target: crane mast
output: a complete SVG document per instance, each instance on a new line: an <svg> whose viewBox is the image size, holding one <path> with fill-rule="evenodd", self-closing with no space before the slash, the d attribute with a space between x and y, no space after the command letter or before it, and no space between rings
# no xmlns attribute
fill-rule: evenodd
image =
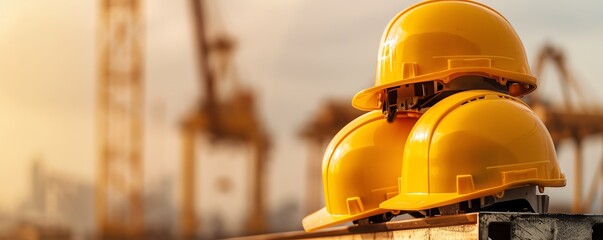
<svg viewBox="0 0 603 240"><path fill-rule="evenodd" d="M142 197L143 181L142 152L143 146L143 46L141 0L100 0L99 11L98 53L97 108L96 134L97 156L98 166L96 196L96 217L97 229L101 239L114 238L137 239L142 237L143 231L143 201Z"/></svg>

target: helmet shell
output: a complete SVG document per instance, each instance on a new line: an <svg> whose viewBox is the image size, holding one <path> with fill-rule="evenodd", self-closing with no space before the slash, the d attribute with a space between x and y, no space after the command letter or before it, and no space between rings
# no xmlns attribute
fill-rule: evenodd
<svg viewBox="0 0 603 240"><path fill-rule="evenodd" d="M460 75L477 75L497 79L504 83L508 81L521 83L521 87L512 93L515 97L527 94L536 88L537 80L531 73L522 42L509 22L498 12L482 4L473 1L453 0L433 0L420 2L399 13L388 25L383 35L378 55L375 82L374 86L356 94L352 102L353 106L362 110L379 110L380 94L388 88L407 84L434 81L448 82Z"/></svg>
<svg viewBox="0 0 603 240"><path fill-rule="evenodd" d="M372 216L391 211L378 208L381 202L397 194L397 183L400 170L402 166L402 157L407 137L420 114L411 112L404 112L398 113L396 121L389 123L383 118L380 111L372 111L357 118L344 127L332 140L328 146L323 159L322 173L324 194L326 207L303 218L303 226L305 230L312 231L322 228Z"/></svg>
<svg viewBox="0 0 603 240"><path fill-rule="evenodd" d="M547 129L530 108L518 99L507 95L485 90L473 90L455 94L436 104L423 115L412 130L405 146L401 176L399 180L399 194L380 204L380 208L403 210L424 210L499 193L509 188L530 184L542 187L564 187L566 180L559 167L554 146Z"/></svg>

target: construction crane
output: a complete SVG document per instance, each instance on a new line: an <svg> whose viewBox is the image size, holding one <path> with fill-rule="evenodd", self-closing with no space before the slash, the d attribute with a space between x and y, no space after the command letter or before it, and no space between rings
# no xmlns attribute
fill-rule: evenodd
<svg viewBox="0 0 603 240"><path fill-rule="evenodd" d="M193 111L185 117L181 124L181 133L183 143L182 168L182 192L181 231L184 238L193 238L197 234L199 223L196 217L196 200L195 163L196 159L195 146L196 136L201 133L209 137L213 142L226 140L240 142L251 145L254 150L254 154L251 158L250 184L251 204L247 222L247 234L262 233L265 229L265 212L263 204L264 188L264 171L269 143L268 135L257 117L254 100L255 96L251 90L241 87L237 83L235 89L225 98L219 98L217 94L217 86L227 75L227 71L234 71L231 66L231 54L234 49L234 41L226 35L220 35L210 41L208 37L203 0L190 0L200 75L201 86L204 97Z"/></svg>
<svg viewBox="0 0 603 240"><path fill-rule="evenodd" d="M329 142L337 133L341 129L347 124L362 114L363 112L354 108L346 101L329 100L325 102L311 120L306 123L300 131L298 136L307 141L309 152L306 168L306 183L304 209L306 215L321 208L321 203L322 179L321 174L322 156L326 147Z"/></svg>
<svg viewBox="0 0 603 240"><path fill-rule="evenodd" d="M527 101L543 121L550 132L555 145L558 146L559 142L566 139L571 139L575 144L574 169L574 183L573 201L571 211L575 213L592 212L595 199L597 195L597 186L601 186L600 193L603 198L603 158L599 161L597 173L593 177L586 199L583 201L583 166L582 143L585 138L596 134L603 135L603 108L592 108L587 105L589 103L584 99L585 93L568 68L565 56L562 51L551 45L547 44L542 48L537 57L535 67L535 73L538 78L542 80L542 74L545 64L552 62L560 74L563 108L557 108L553 106L542 97L539 91L536 91ZM572 105L572 89L578 98L578 106ZM603 201L600 201L601 205L599 210L603 212Z"/></svg>
<svg viewBox="0 0 603 240"><path fill-rule="evenodd" d="M97 143L98 172L96 186L96 220L100 239L114 238L125 239L138 239L142 237L143 231L143 208L142 197L143 179L142 156L143 106L143 50L141 0L100 0L98 44L99 48L97 95Z"/></svg>

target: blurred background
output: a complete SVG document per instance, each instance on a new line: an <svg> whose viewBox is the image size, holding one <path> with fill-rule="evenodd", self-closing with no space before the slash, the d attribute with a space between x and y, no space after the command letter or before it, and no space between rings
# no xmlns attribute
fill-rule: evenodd
<svg viewBox="0 0 603 240"><path fill-rule="evenodd" d="M372 85L378 47L383 29L396 13L419 1L361 0L300 1L186 0L161 1L127 0L0 0L0 239L36 239L48 237L71 239L93 239L105 236L127 236L163 239L191 237L216 238L301 229L301 220L306 214L323 207L320 167L323 151L330 139L341 127L361 113L350 106L351 97L358 91ZM567 1L507 1L481 1L499 11L511 22L522 39L533 70L540 77L539 88L529 102L550 130L557 147L560 164L568 179L566 188L548 190L552 212L603 213L602 142L603 113L601 72L603 51L603 2L593 0Z"/></svg>

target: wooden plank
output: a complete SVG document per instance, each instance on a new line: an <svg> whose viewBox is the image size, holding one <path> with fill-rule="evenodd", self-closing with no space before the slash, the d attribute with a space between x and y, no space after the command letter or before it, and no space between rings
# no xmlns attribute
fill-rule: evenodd
<svg viewBox="0 0 603 240"><path fill-rule="evenodd" d="M338 240L359 239L491 239L495 240L502 239L603 239L603 215L554 214L519 213L482 212L474 213L396 221L384 223L366 225L332 228L310 233L299 231L250 236L238 239L334 239Z"/></svg>
<svg viewBox="0 0 603 240"><path fill-rule="evenodd" d="M461 234L467 234L471 233L473 228L477 229L478 212L477 213L463 214L437 217L413 219L374 224L331 228L325 230L314 232L295 231L291 232L269 234L245 237L240 239L338 239L409 239L404 236L412 236L412 234L449 234L454 233L462 238L449 238L452 239L472 239L467 237L469 235L458 235ZM477 230L475 230L474 236L477 236ZM408 231L408 230L420 229L415 231Z"/></svg>

